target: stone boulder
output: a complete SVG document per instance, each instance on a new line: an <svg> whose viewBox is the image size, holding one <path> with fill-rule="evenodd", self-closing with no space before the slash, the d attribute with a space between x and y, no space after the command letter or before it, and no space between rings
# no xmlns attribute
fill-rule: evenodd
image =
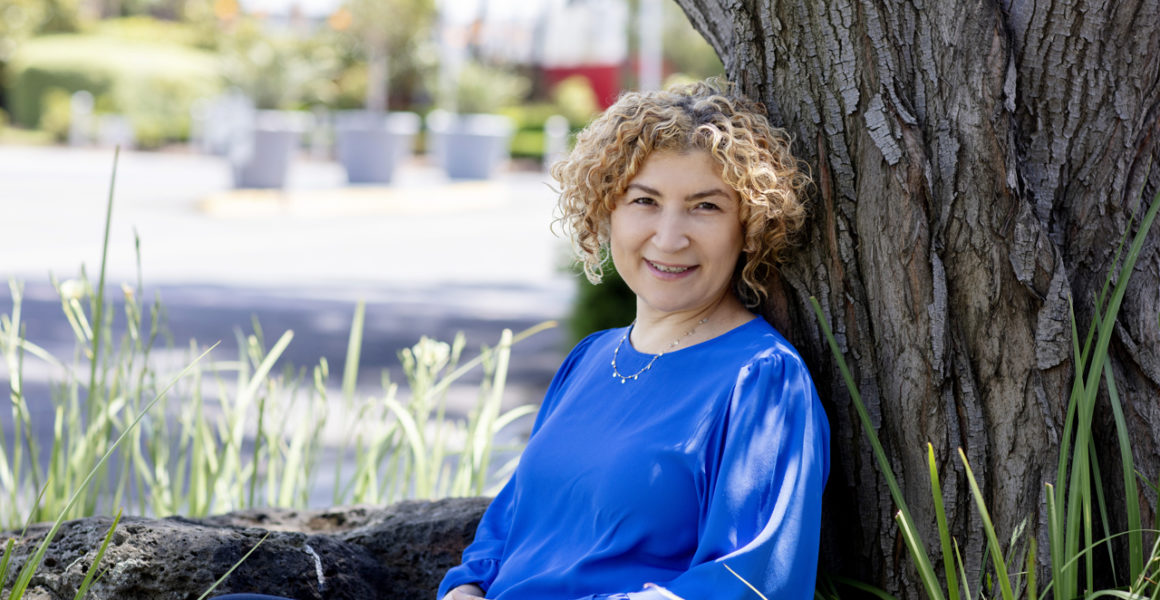
<svg viewBox="0 0 1160 600"><path fill-rule="evenodd" d="M211 596L237 592L253 592L283 596L297 600L432 600L444 571L458 563L463 549L470 541L489 500L483 497L432 501L406 501L385 508L361 506L323 510L253 509L201 519L174 517L159 519L123 517L102 560L103 575L90 589L89 598L96 600L196 600L266 535L260 547L217 587ZM94 517L64 523L54 538L25 598L29 600L72 600L111 525L112 518ZM6 600L16 573L47 533L49 525L36 525L17 541L8 581L3 583L0 600ZM16 534L0 534L0 542Z"/></svg>

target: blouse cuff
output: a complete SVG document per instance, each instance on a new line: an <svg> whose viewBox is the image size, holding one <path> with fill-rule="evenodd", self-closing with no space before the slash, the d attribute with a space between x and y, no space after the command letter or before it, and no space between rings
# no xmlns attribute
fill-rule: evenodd
<svg viewBox="0 0 1160 600"><path fill-rule="evenodd" d="M463 563L449 570L441 582L436 598L438 600L442 600L448 592L458 586L471 584L478 585L486 591L497 574L499 561L495 559L478 559Z"/></svg>

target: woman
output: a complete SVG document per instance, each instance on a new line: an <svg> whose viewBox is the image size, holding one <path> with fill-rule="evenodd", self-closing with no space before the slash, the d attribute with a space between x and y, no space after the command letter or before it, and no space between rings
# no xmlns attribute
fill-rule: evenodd
<svg viewBox="0 0 1160 600"><path fill-rule="evenodd" d="M829 469L828 424L805 366L791 345L751 309L768 294L766 282L804 214L798 195L808 180L791 154L783 132L770 128L759 107L724 85L709 81L664 92L626 94L579 135L575 151L551 171L561 185L560 220L570 233L589 280L599 282L607 255L636 296L636 319L629 327L591 334L573 349L551 383L518 469L485 513L461 564L446 574L437 596L445 600L684 599L756 598L748 584L770 598L813 596L819 536L821 495Z"/></svg>

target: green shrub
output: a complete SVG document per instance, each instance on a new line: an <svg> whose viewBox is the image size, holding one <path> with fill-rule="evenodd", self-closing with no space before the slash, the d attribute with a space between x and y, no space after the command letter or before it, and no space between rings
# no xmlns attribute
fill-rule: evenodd
<svg viewBox="0 0 1160 600"><path fill-rule="evenodd" d="M51 87L46 90L43 99L42 108L40 112L39 128L50 135L57 141L63 141L67 139L71 123L71 104L70 95L68 91L58 87Z"/></svg>
<svg viewBox="0 0 1160 600"><path fill-rule="evenodd" d="M582 273L577 273L578 281L577 295L569 321L569 330L576 342L593 332L605 329L624 326L632 322L635 316L636 302L635 295L615 270L610 260L605 265L602 283L597 285L591 284Z"/></svg>
<svg viewBox="0 0 1160 600"><path fill-rule="evenodd" d="M22 46L11 62L7 85L13 122L26 127L37 127L47 106L45 98L51 88L58 88L70 94L80 90L88 90L98 101L98 109L105 107L128 117L142 145L154 145L165 140L178 140L187 138L190 124L190 108L197 99L211 96L220 90L221 84L213 54L179 45L118 39L95 35L57 35L33 39Z"/></svg>
<svg viewBox="0 0 1160 600"><path fill-rule="evenodd" d="M460 113L493 113L521 102L531 89L531 82L526 76L498 67L487 65L474 61L468 61L461 66L458 79L458 85L455 91L455 110Z"/></svg>
<svg viewBox="0 0 1160 600"><path fill-rule="evenodd" d="M522 129L515 132L511 140L510 151L511 156L515 158L542 159L544 154L545 146L545 135L543 129Z"/></svg>
<svg viewBox="0 0 1160 600"><path fill-rule="evenodd" d="M514 105L500 109L498 113L512 119L517 130L542 130L545 122L550 116L560 113L552 103L537 102Z"/></svg>
<svg viewBox="0 0 1160 600"><path fill-rule="evenodd" d="M365 63L360 62L344 67L336 80L337 92L333 103L335 108L341 110L362 109L365 105L368 81L368 71Z"/></svg>
<svg viewBox="0 0 1160 600"><path fill-rule="evenodd" d="M599 113L600 107L595 93L588 79L580 75L575 75L565 79L557 84L552 92L553 101L557 112L566 118L574 129L582 128Z"/></svg>

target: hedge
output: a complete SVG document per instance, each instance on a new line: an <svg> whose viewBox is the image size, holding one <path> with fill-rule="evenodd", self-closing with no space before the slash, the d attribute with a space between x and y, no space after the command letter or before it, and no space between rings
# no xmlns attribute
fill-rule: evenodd
<svg viewBox="0 0 1160 600"><path fill-rule="evenodd" d="M222 87L217 60L212 53L180 45L136 40L123 40L98 35L70 34L39 37L23 43L9 64L7 86L12 121L25 127L39 127L48 90L60 89L70 93L86 89L96 98L98 111L120 113L129 118L139 142L147 146L166 140L180 140L188 137L191 107L197 99L214 96Z"/></svg>

